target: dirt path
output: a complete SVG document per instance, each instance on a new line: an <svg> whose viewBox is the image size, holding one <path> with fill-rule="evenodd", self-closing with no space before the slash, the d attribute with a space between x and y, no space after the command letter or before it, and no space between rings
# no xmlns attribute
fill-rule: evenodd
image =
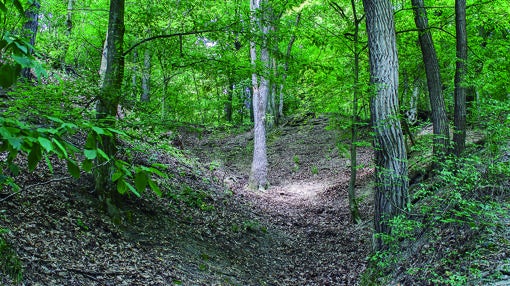
<svg viewBox="0 0 510 286"><path fill-rule="evenodd" d="M371 151L360 147L358 162L367 165L359 170L360 208L365 224L353 225L350 221L347 200L347 184L349 176L348 159L336 150L338 133L326 129L327 119L319 118L293 126L288 125L268 135L271 188L261 193L245 189L251 158L251 136L249 132L237 135L210 134L201 138L189 137L184 147L194 151L201 159L201 163L183 156L181 162L173 155L153 150L139 156L143 162L150 153L151 159L166 165L171 179L166 187L168 194L160 198L149 194L139 199L128 200L122 225L114 225L99 207L91 177L83 176L79 181L68 178L65 164L58 161L52 162L55 171L52 175L43 164L32 173L25 173L18 179L23 190L14 196L0 192L0 228L10 229L4 236L17 254L23 267L23 285L303 285L358 285L360 273L364 270L371 243L372 196L369 191ZM15 285L8 277L0 275L0 285ZM208 176L211 170L216 176Z"/></svg>
<svg viewBox="0 0 510 286"><path fill-rule="evenodd" d="M365 196L360 205L365 223L358 226L351 224L347 198L347 189L349 178L349 160L337 151L338 134L332 130L327 130L327 120L319 117L299 126L284 127L269 135L268 152L270 166L269 177L272 184L267 191L254 191L246 189L248 171L251 158L249 155L250 133L242 134L224 141L205 141L199 154L205 160L210 160L223 167L224 177L234 192L236 198L240 203L248 205L259 218L262 224L266 225L287 238L287 242L281 251L276 251L271 258L280 265L275 265L274 281L279 281L277 285L357 285L360 273L365 269L365 259L370 251L372 206L371 197L364 187L371 178L371 153L369 149L360 149L358 161L366 166L359 171L358 179L361 195Z"/></svg>

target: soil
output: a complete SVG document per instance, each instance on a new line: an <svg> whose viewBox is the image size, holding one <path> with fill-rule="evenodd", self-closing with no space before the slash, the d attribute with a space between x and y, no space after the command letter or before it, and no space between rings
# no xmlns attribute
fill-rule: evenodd
<svg viewBox="0 0 510 286"><path fill-rule="evenodd" d="M268 134L269 179L272 185L265 191L250 191L246 187L250 165L253 135L248 132L235 135L182 133L182 144L189 154L176 156L154 149L138 158L140 162L151 160L167 165L171 179L167 184L167 195L160 197L148 193L141 199L129 198L123 210L123 223L114 225L101 209L93 191L92 177L85 174L78 180L67 178L64 164L53 161L55 173L51 175L43 163L34 172L17 179L23 190L13 196L3 193L0 197L0 227L10 229L9 233L3 235L19 256L24 268L21 285L357 285L371 247L371 232L373 207L369 188L373 170L370 164L373 153L367 148L360 148L358 162L365 165L358 172L358 191L361 198L360 208L364 223L357 225L351 224L347 198L347 189L349 177L349 161L336 147L340 137L337 131L327 129L328 119L320 117L307 119L297 123L290 122ZM1 277L0 282L6 285L14 284L8 277Z"/></svg>

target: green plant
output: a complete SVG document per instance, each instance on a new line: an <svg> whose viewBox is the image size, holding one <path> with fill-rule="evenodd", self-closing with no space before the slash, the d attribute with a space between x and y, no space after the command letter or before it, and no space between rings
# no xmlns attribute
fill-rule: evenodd
<svg viewBox="0 0 510 286"><path fill-rule="evenodd" d="M1 235L1 234L9 232L4 228L0 228L0 272L5 274L9 276L16 284L21 282L23 275L23 271L22 264L15 251L14 250Z"/></svg>
<svg viewBox="0 0 510 286"><path fill-rule="evenodd" d="M317 166L312 166L311 168L311 172L313 175L317 175L319 171Z"/></svg>

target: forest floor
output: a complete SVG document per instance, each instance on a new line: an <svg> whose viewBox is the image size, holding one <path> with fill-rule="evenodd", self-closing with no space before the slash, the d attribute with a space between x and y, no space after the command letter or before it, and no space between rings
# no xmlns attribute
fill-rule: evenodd
<svg viewBox="0 0 510 286"><path fill-rule="evenodd" d="M51 174L42 163L33 173L22 176L17 182L24 188L14 196L4 193L0 193L0 227L10 229L3 236L16 252L23 266L23 285L356 285L366 264L371 245L372 206L370 190L372 152L367 148L360 148L358 161L365 166L359 170L360 207L364 223L358 226L351 223L347 199L347 189L349 177L349 160L340 154L336 146L339 137L337 131L327 129L327 118L310 118L300 122L290 122L269 134L268 145L270 189L263 191L250 191L246 186L250 166L253 135L249 132L226 136L220 133L182 135L184 147L192 153L178 159L166 153L152 150L141 155L140 162L148 159L168 165L172 182L168 183L169 194L160 198L150 194L141 199L129 199L123 212L125 220L119 225L114 225L98 206L90 176L85 175L78 180L70 179L61 163L53 162L55 173ZM13 283L8 277L0 277L0 284L9 285ZM200 157L199 162L192 159L193 155Z"/></svg>

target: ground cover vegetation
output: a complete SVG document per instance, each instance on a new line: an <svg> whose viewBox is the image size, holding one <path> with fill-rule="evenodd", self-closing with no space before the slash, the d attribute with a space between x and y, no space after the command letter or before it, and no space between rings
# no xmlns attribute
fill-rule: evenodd
<svg viewBox="0 0 510 286"><path fill-rule="evenodd" d="M374 0L328 1L319 0L185 1L110 0L106 1L0 0L0 280L2 284L153 285L306 285L310 284L359 285L504 285L510 281L510 198L510 92L506 79L510 77L510 41L509 3L501 0L411 1Z"/></svg>

